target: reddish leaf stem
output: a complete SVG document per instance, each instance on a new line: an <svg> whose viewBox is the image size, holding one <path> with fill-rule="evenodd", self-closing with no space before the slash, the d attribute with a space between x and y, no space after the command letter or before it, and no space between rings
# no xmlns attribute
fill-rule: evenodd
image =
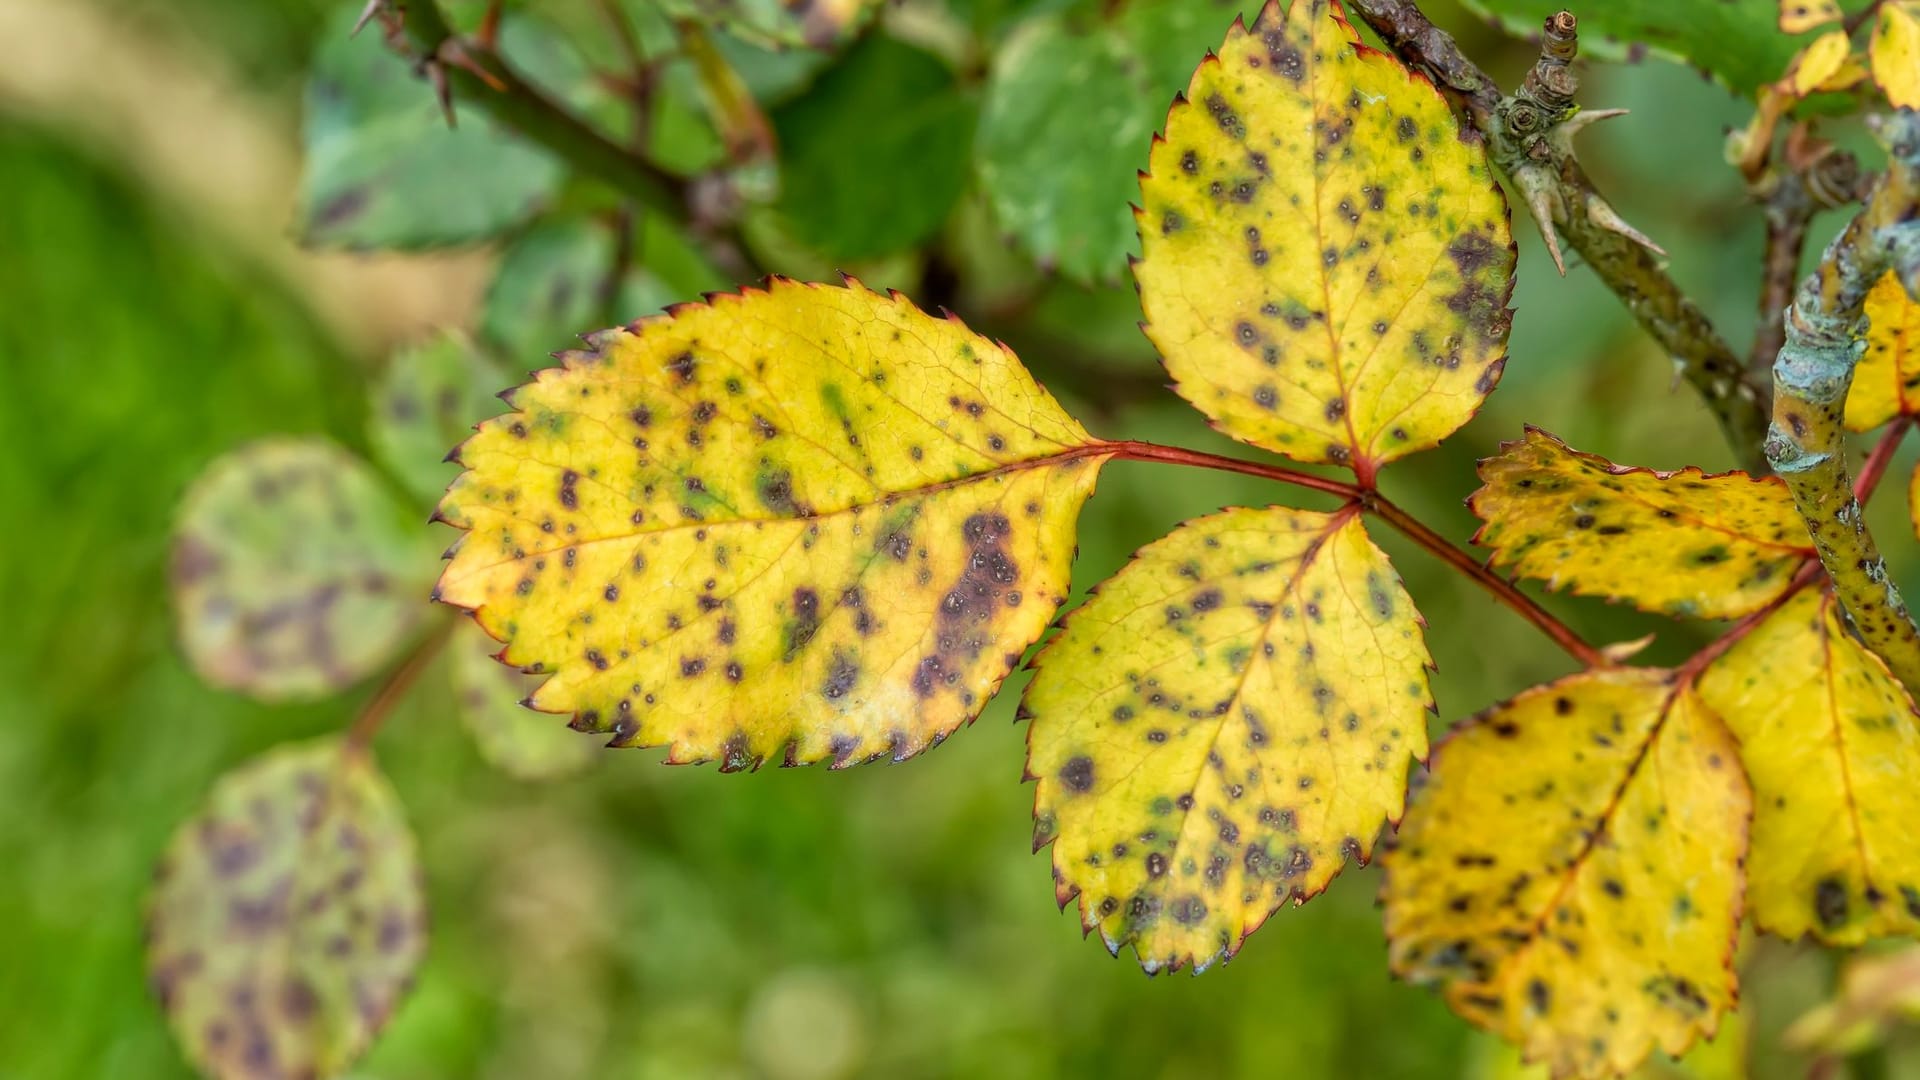
<svg viewBox="0 0 1920 1080"><path fill-rule="evenodd" d="M364 752L371 744L372 740L391 712L446 643L457 620L452 617L442 620L415 646L398 667L393 670L357 716L346 737L346 746L349 752Z"/></svg>
<svg viewBox="0 0 1920 1080"><path fill-rule="evenodd" d="M1914 417L1903 415L1895 418L1886 428L1865 459L1855 483L1856 500L1864 506L1870 501L1881 479L1887 470L1900 443L1914 423Z"/></svg>
<svg viewBox="0 0 1920 1080"><path fill-rule="evenodd" d="M1477 584L1546 634L1553 642L1589 669L1611 664L1604 654L1508 581L1376 491L1350 483L1274 465L1246 461L1203 452L1138 441L1107 443L1117 457L1130 460L1159 462L1214 469L1259 477L1342 497L1381 520Z"/></svg>

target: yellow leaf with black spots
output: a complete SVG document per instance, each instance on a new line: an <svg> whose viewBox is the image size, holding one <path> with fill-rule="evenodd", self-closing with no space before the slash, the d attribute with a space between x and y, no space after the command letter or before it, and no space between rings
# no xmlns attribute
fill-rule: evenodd
<svg viewBox="0 0 1920 1080"><path fill-rule="evenodd" d="M1083 924L1096 929L1114 953L1130 943L1148 972L1191 965L1197 970L1234 952L1280 905L1318 895L1349 860L1367 860L1381 825L1402 811L1409 761L1425 756L1429 692L1423 624L1390 564L1352 509L1326 514L1277 507L1231 510L1195 520L1149 546L1069 617L1065 631L1046 648L1022 707L1031 717L1028 770L1037 780L1035 845L1050 843L1061 905L1078 893Z"/></svg>
<svg viewBox="0 0 1920 1080"><path fill-rule="evenodd" d="M1920 109L1920 4L1912 0L1892 0L1881 5L1869 47L1872 76L1892 106L1904 109Z"/></svg>
<svg viewBox="0 0 1920 1080"><path fill-rule="evenodd" d="M1229 436L1302 461L1348 464L1365 483L1383 463L1432 446L1467 422L1496 383L1504 364L1514 257L1505 202L1477 137L1465 132L1436 90L1388 55L1365 48L1333 0L1295 0L1287 14L1270 2L1250 29L1236 22L1218 53L1202 62L1152 148L1137 218L1144 253L1134 268L1149 334L1181 393Z"/></svg>
<svg viewBox="0 0 1920 1080"><path fill-rule="evenodd" d="M1920 306L1910 298L1895 273L1890 271L1869 290L1864 309L1869 322L1865 337L1865 349L1856 367L1846 403L1844 422L1849 429L1860 433L1878 427L1897 416L1920 414Z"/></svg>
<svg viewBox="0 0 1920 1080"><path fill-rule="evenodd" d="M1598 595L1676 617L1733 618L1759 609L1785 592L1799 564L1815 553L1785 485L1775 477L1755 478L1739 472L1709 475L1694 467L1668 472L1617 465L1600 456L1573 450L1553 435L1528 426L1524 438L1507 444L1478 467L1484 486L1469 499L1469 507L1485 522L1473 542L1493 549L1492 564L1580 595Z"/></svg>
<svg viewBox="0 0 1920 1080"><path fill-rule="evenodd" d="M1837 0L1779 0L1778 26L1786 34L1797 34L1843 19L1843 13Z"/></svg>
<svg viewBox="0 0 1920 1080"><path fill-rule="evenodd" d="M466 531L439 583L441 600L472 610L483 628L506 643L505 662L550 674L530 700L535 709L573 714L576 727L615 732L615 746L668 746L670 761L720 760L723 770L830 760L837 766L920 753L975 716L1066 596L1076 517L1111 449L1082 430L1006 350L962 326L851 282L845 288L776 280L766 289L721 296L602 334L510 396L515 412L486 423L459 451L465 469L440 506L443 519Z"/></svg>
<svg viewBox="0 0 1920 1080"><path fill-rule="evenodd" d="M1606 1076L1632 1070L1655 1047L1675 1056L1714 1030L1737 992L1730 961L1739 915L1750 798L1734 741L1719 719L1671 671L1613 668L1586 672L1531 690L1474 718L1443 740L1387 855L1383 898L1392 969L1405 979L1437 986L1456 1013L1521 1047L1525 1060L1543 1062L1557 1075Z"/></svg>
<svg viewBox="0 0 1920 1080"><path fill-rule="evenodd" d="M1878 657L1859 643L1846 626L1831 594L1808 591L1769 616L1710 667L1698 684L1701 698L1725 719L1740 744L1755 803L1751 853L1747 865L1749 907L1759 928L1792 940L1809 933L1831 945L1858 945L1871 937L1920 932L1920 857L1911 840L1912 823L1920 817L1920 742L1912 700Z"/></svg>

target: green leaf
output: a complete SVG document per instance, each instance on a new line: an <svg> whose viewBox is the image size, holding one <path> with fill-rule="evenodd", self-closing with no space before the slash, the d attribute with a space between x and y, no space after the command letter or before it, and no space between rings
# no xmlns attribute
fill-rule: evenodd
<svg viewBox="0 0 1920 1080"><path fill-rule="evenodd" d="M1124 6L1114 19L1094 22L1063 16L1042 17L1023 23L996 55L982 108L976 152L981 181L999 219L1038 260L1082 281L1110 280L1124 269L1126 255L1139 251L1129 204L1138 196L1137 173L1146 163L1150 139L1198 59L1219 40L1237 12L1257 13L1259 5L1219 0L1146 0Z"/></svg>
<svg viewBox="0 0 1920 1080"><path fill-rule="evenodd" d="M196 670L208 682L270 700L312 698L340 689L380 667L411 636L430 607L425 603L435 567L433 546L418 513L400 504L367 464L326 439L279 437L253 443L212 463L184 497L174 539L170 576L182 647Z"/></svg>
<svg viewBox="0 0 1920 1080"><path fill-rule="evenodd" d="M394 354L372 389L368 433L374 454L424 503L436 502L458 470L444 460L449 450L472 432L474 424L502 410L494 392L505 379L498 367L461 334L448 332Z"/></svg>
<svg viewBox="0 0 1920 1080"><path fill-rule="evenodd" d="M577 220L542 223L515 240L506 250L487 295L481 323L484 337L523 370L556 351L577 345L579 332L656 313L676 298L660 280L640 266L631 266L618 282L616 294L610 299L605 292L613 265L615 237L608 228Z"/></svg>
<svg viewBox="0 0 1920 1080"><path fill-rule="evenodd" d="M883 35L871 35L857 45L803 96L775 111L771 116L781 148L781 211L802 243L838 260L883 256L917 245L938 231L967 184L976 108L973 95L960 87L951 71L935 56Z"/></svg>
<svg viewBox="0 0 1920 1080"><path fill-rule="evenodd" d="M1577 5L1581 55L1617 60L1628 59L1645 49L1701 69L1744 97L1779 76L1805 39L1780 32L1778 0L1607 0L1603 3ZM1546 18L1569 6L1564 0L1460 0L1467 8L1495 20L1514 35L1536 39ZM1848 0L1842 6L1850 11L1861 8L1866 0Z"/></svg>
<svg viewBox="0 0 1920 1080"><path fill-rule="evenodd" d="M698 19L738 36L742 40L768 48L795 47L830 49L844 42L879 5L879 0L652 0L674 17Z"/></svg>
<svg viewBox="0 0 1920 1080"><path fill-rule="evenodd" d="M336 1075L363 1054L409 988L425 948L426 908L415 845L394 793L368 757L332 739L278 748L221 778L201 811L179 828L157 868L147 911L149 980L188 1059L205 1073L225 1079Z"/></svg>
<svg viewBox="0 0 1920 1080"><path fill-rule="evenodd" d="M557 718L531 710L521 703L535 691L540 681L494 658L499 645L477 627L463 621L451 643L451 678L461 717L482 758L506 774L525 780L550 780L577 773L596 759L605 740L573 731Z"/></svg>

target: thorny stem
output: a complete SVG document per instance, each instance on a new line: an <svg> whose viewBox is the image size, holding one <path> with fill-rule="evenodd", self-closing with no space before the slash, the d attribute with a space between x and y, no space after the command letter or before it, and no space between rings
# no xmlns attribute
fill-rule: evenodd
<svg viewBox="0 0 1920 1080"><path fill-rule="evenodd" d="M1115 456L1128 460L1151 461L1215 469L1260 477L1338 496L1389 525L1491 594L1494 598L1536 626L1557 645L1588 668L1609 666L1610 662L1603 653L1513 585L1373 489L1280 466L1251 462L1182 448L1135 441L1106 443Z"/></svg>
<svg viewBox="0 0 1920 1080"><path fill-rule="evenodd" d="M1493 160L1523 193L1557 259L1555 228L1627 307L1644 328L1674 359L1682 374L1712 409L1737 459L1749 469L1761 467L1760 447L1766 421L1761 398L1743 376L1746 368L1704 314L1662 267L1656 249L1622 220L1598 192L1572 152L1571 138L1582 126L1612 113L1580 113L1570 103L1578 82L1567 65L1576 43L1572 18L1564 11L1547 20L1546 48L1522 89L1503 97L1497 84L1465 55L1449 35L1432 24L1414 0L1349 0L1349 5L1402 58L1457 98L1472 124L1487 138Z"/></svg>
<svg viewBox="0 0 1920 1080"><path fill-rule="evenodd" d="M1920 113L1903 109L1884 118L1875 132L1889 147L1889 168L1863 209L1828 248L1818 269L1802 283L1785 319L1786 339L1774 365L1774 415L1765 446L1769 461L1788 486L1855 631L1909 689L1920 691L1920 634L1887 571L1847 474L1844 409L1866 328L1865 297L1882 276L1892 271L1911 295L1920 295Z"/></svg>
<svg viewBox="0 0 1920 1080"><path fill-rule="evenodd" d="M465 616L441 619L390 674L357 716L346 736L346 746L350 752L365 752L391 712L446 643L457 622Z"/></svg>
<svg viewBox="0 0 1920 1080"><path fill-rule="evenodd" d="M1749 361L1749 379L1757 386L1770 386L1772 365L1785 341L1785 315L1799 280L1799 267L1811 221L1819 211L1857 201L1863 195L1863 176L1853 155L1812 137L1805 125L1795 125L1787 136L1783 160L1773 164L1770 145L1764 147L1750 166L1742 165L1749 178L1749 191L1764 207L1766 230L1758 320Z"/></svg>

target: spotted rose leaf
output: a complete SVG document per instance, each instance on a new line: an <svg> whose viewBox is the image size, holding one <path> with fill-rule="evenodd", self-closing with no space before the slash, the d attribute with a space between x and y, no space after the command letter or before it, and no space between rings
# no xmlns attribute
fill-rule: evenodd
<svg viewBox="0 0 1920 1080"><path fill-rule="evenodd" d="M330 441L316 437L279 437L251 444L213 462L185 495L175 530L170 575L180 639L188 660L206 681L270 700L312 698L340 689L384 665L419 627L435 568L435 548L419 511L405 507L366 463Z"/></svg>
<svg viewBox="0 0 1920 1080"><path fill-rule="evenodd" d="M1832 23L1841 21L1844 14L1836 0L1778 0L1777 26L1783 33L1798 34Z"/></svg>
<svg viewBox="0 0 1920 1080"><path fill-rule="evenodd" d="M1864 309L1869 322L1862 354L1847 398L1844 420L1850 431L1868 431L1898 416L1920 414L1920 306L1909 297L1896 274L1889 272L1870 289Z"/></svg>
<svg viewBox="0 0 1920 1080"><path fill-rule="evenodd" d="M1197 970L1228 956L1280 906L1316 896L1350 860L1365 862L1383 823L1400 816L1410 761L1425 756L1429 692L1423 624L1390 564L1351 509L1328 514L1278 508L1230 510L1195 520L1147 547L1068 619L1065 631L1045 649L1022 707L1031 717L1028 770L1037 780L1035 845L1050 843L1061 905L1078 895L1081 918L1115 952L1131 944L1148 972L1191 965Z"/></svg>
<svg viewBox="0 0 1920 1080"><path fill-rule="evenodd" d="M1885 664L1853 636L1831 594L1808 591L1771 615L1709 668L1700 682L1700 695L1733 730L1755 792L1752 849L1747 866L1749 904L1758 927L1792 940L1809 933L1830 944L1859 945L1871 937L1920 934L1920 857L1910 840L1911 823L1920 815L1920 742L1913 702Z"/></svg>
<svg viewBox="0 0 1920 1080"><path fill-rule="evenodd" d="M1525 436L1479 464L1483 485L1468 502L1484 523L1473 542L1493 549L1492 564L1580 595L1606 596L1646 610L1682 617L1731 618L1760 609L1788 589L1797 566L1815 553L1785 485L1775 477L1754 478L1740 472L1709 475L1692 466L1671 473L1616 465L1597 455L1576 451L1549 433L1528 426Z"/></svg>
<svg viewBox="0 0 1920 1080"><path fill-rule="evenodd" d="M510 396L514 413L486 422L459 452L465 470L441 504L440 517L465 531L440 582L441 599L472 611L511 664L550 675L530 699L535 709L572 714L578 728L614 732L616 746L668 746L670 761L720 760L723 770L827 760L838 766L923 752L977 713L1065 599L1077 515L1112 447L1088 436L1001 346L891 294L780 280L605 332Z"/></svg>
<svg viewBox="0 0 1920 1080"><path fill-rule="evenodd" d="M1147 328L1181 394L1230 436L1302 461L1348 464L1366 481L1387 461L1433 446L1467 421L1496 383L1504 364L1514 257L1506 206L1477 137L1463 130L1439 93L1392 57L1362 46L1335 0L1296 0L1287 13L1271 2L1249 29L1235 22L1218 54L1202 62L1152 148L1137 218L1143 253L1135 268Z"/></svg>
<svg viewBox="0 0 1920 1080"><path fill-rule="evenodd" d="M528 781L556 779L580 772L596 759L603 740L571 730L555 717L530 710L521 703L538 686L539 679L523 674L493 659L499 646L476 627L462 626L451 641L451 675L455 697L463 721L481 757L505 774Z"/></svg>
<svg viewBox="0 0 1920 1080"><path fill-rule="evenodd" d="M1631 1070L1655 1047L1675 1056L1714 1030L1736 995L1731 956L1739 914L1750 797L1733 740L1718 717L1671 671L1612 668L1585 672L1527 692L1470 720L1436 746L1430 776L1417 787L1398 835L1385 857L1384 906L1392 969L1404 978L1437 986L1456 1013L1520 1046L1526 1059L1546 1063L1556 1075L1613 1075Z"/></svg>
<svg viewBox="0 0 1920 1080"><path fill-rule="evenodd" d="M1894 107L1905 109L1920 108L1920 3L1915 0L1891 0L1880 7L1870 43L1870 59L1873 79Z"/></svg>
<svg viewBox="0 0 1920 1080"><path fill-rule="evenodd" d="M221 778L197 815L179 828L159 865L146 915L150 982L189 1061L206 1073L223 1079L338 1075L365 1051L408 989L425 949L426 908L417 852L396 796L368 757L334 739L277 748Z"/></svg>

